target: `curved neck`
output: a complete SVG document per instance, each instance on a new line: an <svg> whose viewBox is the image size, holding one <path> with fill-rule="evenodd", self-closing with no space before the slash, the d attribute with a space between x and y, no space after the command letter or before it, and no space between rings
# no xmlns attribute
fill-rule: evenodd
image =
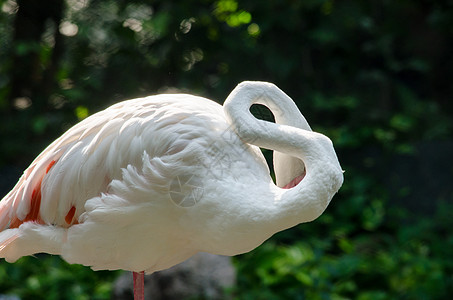
<svg viewBox="0 0 453 300"><path fill-rule="evenodd" d="M310 126L295 104L292 99L276 86L270 83L264 82L245 81L239 84L230 94L227 98L224 104L224 110L231 123L235 125L237 130L242 130L247 131L252 124L258 125L265 121L257 119L251 114L250 107L254 104L260 104L264 105L270 109L274 116L277 124L286 125L312 131Z"/></svg>
<svg viewBox="0 0 453 300"><path fill-rule="evenodd" d="M230 116L231 120L236 126L237 131L243 132L243 138L251 134L247 142L253 144L256 137L256 132L248 134L248 128L258 128L267 129L262 127L267 125L265 122L257 120L250 112L250 107L254 104L261 104L269 108L275 117L276 124L287 125L294 127L311 131L310 126L292 99L276 86L270 83L264 82L243 82L236 87L231 93L225 102L225 113ZM280 151L274 147L274 159L273 159L277 185L281 187L285 186L295 178L303 174L305 167L303 162L297 158ZM262 147L269 148L263 145L258 145Z"/></svg>
<svg viewBox="0 0 453 300"><path fill-rule="evenodd" d="M315 219L324 211L333 196L339 189L343 181L342 171L334 150L332 143L328 138L321 134L312 132L308 124L292 100L273 84L261 82L243 82L236 87L228 97L224 104L225 113L235 131L244 142L283 153L287 158L292 157L303 162L306 168L306 176L300 183L293 188L288 190L281 189L276 187L276 198L273 202L271 215L275 218L279 218L278 226L282 229ZM274 114L277 123L272 123L257 119L251 114L249 109L252 104L262 104L268 106Z"/></svg>

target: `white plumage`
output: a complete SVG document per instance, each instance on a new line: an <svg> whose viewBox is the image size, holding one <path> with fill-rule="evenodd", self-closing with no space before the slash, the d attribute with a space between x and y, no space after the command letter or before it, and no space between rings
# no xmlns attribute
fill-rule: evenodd
<svg viewBox="0 0 453 300"><path fill-rule="evenodd" d="M276 232L316 218L322 213L343 182L342 171L331 142L327 137L312 131L292 100L273 84L261 82L242 82L230 95L223 106L204 98L182 94L152 96L122 102L89 117L73 127L43 151L25 172L15 187L0 203L0 256L12 263L22 256L43 252L60 255L68 262L86 265L96 269L119 269L152 272L170 267L201 251L226 255L234 255L252 250ZM277 124L255 119L248 109L253 103L265 104L273 112ZM265 160L258 146L274 150L274 164L278 185L273 183Z"/></svg>

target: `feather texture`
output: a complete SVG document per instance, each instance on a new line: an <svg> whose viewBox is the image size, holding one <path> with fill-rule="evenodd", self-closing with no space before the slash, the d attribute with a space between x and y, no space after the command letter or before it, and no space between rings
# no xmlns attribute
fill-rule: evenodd
<svg viewBox="0 0 453 300"><path fill-rule="evenodd" d="M151 96L122 102L89 117L70 129L41 153L24 173L15 187L0 203L0 256L12 262L25 255L41 252L61 255L67 262L83 264L96 269L120 269L152 272L170 267L201 251L229 255L233 255L252 250L276 232L303 222L310 221L320 215L341 185L343 179L341 170L330 140L320 134L312 132L302 115L293 111L295 106L291 99L273 85L256 82L246 82L239 86L230 96L223 107L208 99L184 94ZM271 179L267 165L259 148L255 144L279 151L278 166L296 165L279 180L287 189L278 188ZM252 103L262 103L269 106L276 114L276 120L283 125L251 121L248 109ZM250 93L257 90L264 93Z"/></svg>

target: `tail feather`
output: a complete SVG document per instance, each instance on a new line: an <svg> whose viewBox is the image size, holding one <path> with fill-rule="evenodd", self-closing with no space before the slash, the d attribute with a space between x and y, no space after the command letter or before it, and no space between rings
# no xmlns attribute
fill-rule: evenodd
<svg viewBox="0 0 453 300"><path fill-rule="evenodd" d="M19 236L18 229L12 229L10 230L5 230L1 232L0 233L0 258L5 258L8 262L12 262L16 260L15 259L11 259L10 256L10 251L8 251L9 245L10 245L16 241Z"/></svg>
<svg viewBox="0 0 453 300"><path fill-rule="evenodd" d="M11 201L14 191L10 191L0 202L0 231L1 231L7 228L10 222L11 216L10 212L11 210L12 201Z"/></svg>
<svg viewBox="0 0 453 300"><path fill-rule="evenodd" d="M18 238L18 235L15 233L13 233L13 235L8 237L0 242L0 257L2 257L2 251L12 242L17 238Z"/></svg>
<svg viewBox="0 0 453 300"><path fill-rule="evenodd" d="M14 262L21 257L38 253L61 254L61 247L66 239L67 229L50 225L44 225L33 222L25 222L17 228L7 229L0 232L0 258L4 258L9 262Z"/></svg>

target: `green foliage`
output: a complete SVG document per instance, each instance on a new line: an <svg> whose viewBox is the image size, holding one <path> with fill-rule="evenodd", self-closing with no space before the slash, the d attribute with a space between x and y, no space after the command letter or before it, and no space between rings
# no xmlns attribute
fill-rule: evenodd
<svg viewBox="0 0 453 300"><path fill-rule="evenodd" d="M38 258L28 257L23 257L13 264L9 264L4 261L0 262L0 294L7 294L16 295L22 299L74 299L78 300L93 299L110 299L112 291L112 281L118 276L119 272L112 272L106 271L94 272L87 268L80 265L69 265L58 257L49 255L39 254Z"/></svg>
<svg viewBox="0 0 453 300"><path fill-rule="evenodd" d="M424 218L416 222L412 220L405 226L388 227L388 223L404 220L393 211L387 213L378 208L380 218L384 215L386 222L378 222L369 227L366 210L376 210L376 202L362 206L356 206L353 212L349 211L350 218L362 219L362 222L346 222L337 211L328 211L316 222L300 225L284 235L291 234L296 242L289 244L283 243L287 238L280 234L254 251L243 255L235 259L238 272L238 283L235 293L238 299L447 299L453 288L453 259L449 251L453 246L453 239L449 232L453 222L452 205L441 207L435 218Z"/></svg>

